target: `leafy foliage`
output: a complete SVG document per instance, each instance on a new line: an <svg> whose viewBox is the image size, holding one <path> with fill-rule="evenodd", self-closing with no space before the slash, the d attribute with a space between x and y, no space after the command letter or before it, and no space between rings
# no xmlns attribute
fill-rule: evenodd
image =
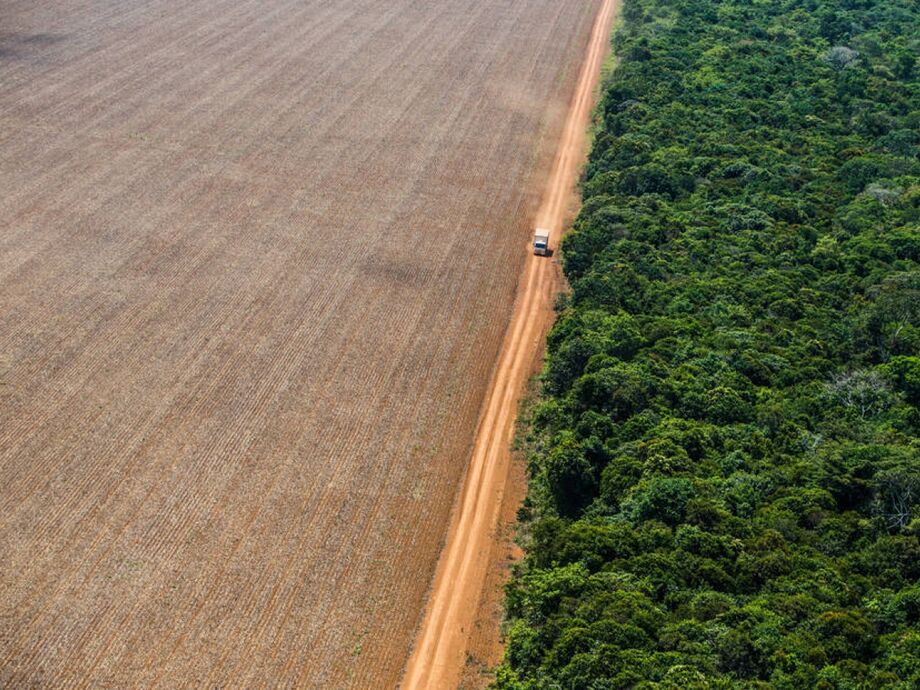
<svg viewBox="0 0 920 690"><path fill-rule="evenodd" d="M563 246L564 268L573 288L548 339L543 396L530 421L531 492L522 514L527 556L507 589L509 632L506 658L494 684L503 690L651 688L920 688L920 84L920 6L913 0L627 0L614 45L620 61L604 86L599 129L588 163L583 208Z"/></svg>

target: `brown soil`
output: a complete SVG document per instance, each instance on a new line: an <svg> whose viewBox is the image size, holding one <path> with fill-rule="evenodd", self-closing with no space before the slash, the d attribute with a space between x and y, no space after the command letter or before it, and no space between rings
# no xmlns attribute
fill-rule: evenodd
<svg viewBox="0 0 920 690"><path fill-rule="evenodd" d="M501 506L497 522L490 535L491 544L488 559L488 564L478 606L468 639L465 654L465 664L457 690L482 690L494 679L494 669L501 662L504 649L501 626L504 618L504 587L510 575L512 565L524 555L516 541L517 512L526 495L527 483L525 459L521 453L513 453L508 466L508 473L503 482L503 490L500 499Z"/></svg>
<svg viewBox="0 0 920 690"><path fill-rule="evenodd" d="M551 159L541 153L558 138L599 1L571 0L10 0L0 13L0 688L395 687L417 628L525 261L530 294L544 311L552 292L549 264L529 261L525 250ZM549 312L542 313L514 338L536 344ZM516 389L498 394L505 412L495 428L510 426Z"/></svg>
<svg viewBox="0 0 920 690"><path fill-rule="evenodd" d="M489 577L490 559L502 553L505 529L496 530L496 525L508 524L499 517L509 509L502 504L507 495L512 436L518 404L553 316L553 301L561 283L559 266L543 257L529 256L518 286L515 307L483 408L464 487L438 567L425 615L403 678L401 689L454 688L461 682L472 683L470 666L481 666L473 650L494 663L500 644L496 643L487 651L479 637L483 619L490 619L497 630L498 618L495 609L494 576ZM607 52L609 31L617 4L616 0L603 0L598 12L564 128L558 143L558 150L536 220L538 226L552 230L551 244L555 247L574 200L578 172L585 153L587 131L602 63ZM511 493L519 497L520 488L511 488Z"/></svg>

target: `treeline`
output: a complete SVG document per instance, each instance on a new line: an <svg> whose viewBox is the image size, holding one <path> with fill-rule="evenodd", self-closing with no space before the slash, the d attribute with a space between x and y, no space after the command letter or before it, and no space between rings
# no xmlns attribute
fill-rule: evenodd
<svg viewBox="0 0 920 690"><path fill-rule="evenodd" d="M507 589L508 647L495 684L501 690L655 688L920 688L920 105L920 4L915 0L627 0L614 42L619 64L607 79L583 191L584 205L561 252L573 293L562 302L549 342L540 400L531 416L527 448L532 490L521 515L527 556Z"/></svg>

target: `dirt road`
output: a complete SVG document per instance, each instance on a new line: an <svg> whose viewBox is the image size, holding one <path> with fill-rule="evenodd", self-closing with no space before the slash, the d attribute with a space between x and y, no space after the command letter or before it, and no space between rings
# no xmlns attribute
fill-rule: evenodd
<svg viewBox="0 0 920 690"><path fill-rule="evenodd" d="M553 301L559 286L559 269L545 258L532 256L527 261L519 284L513 315L482 412L461 500L441 559L420 632L404 674L401 690L420 690L456 687L464 666L469 636L481 597L496 521L501 506L518 403L552 318ZM552 230L552 244L556 246L572 201L580 165L585 153L585 136L596 93L596 87L609 42L609 32L618 0L604 0L599 10L559 145L557 155L537 217L537 226Z"/></svg>
<svg viewBox="0 0 920 690"><path fill-rule="evenodd" d="M397 685L422 613L488 384L508 323L528 235L577 78L599 0L6 0L0 11L0 688L385 688Z"/></svg>

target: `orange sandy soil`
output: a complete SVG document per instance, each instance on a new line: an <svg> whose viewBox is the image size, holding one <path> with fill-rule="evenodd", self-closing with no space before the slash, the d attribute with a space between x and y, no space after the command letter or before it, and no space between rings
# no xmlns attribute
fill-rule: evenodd
<svg viewBox="0 0 920 690"><path fill-rule="evenodd" d="M493 666L500 656L501 639L484 631L497 630L500 617L500 587L504 565L514 554L508 547L509 512L522 493L519 467L513 462L510 449L519 400L535 364L553 316L553 302L562 282L557 262L538 256L530 256L523 267L512 316L480 417L467 476L457 505L420 629L401 684L402 690L426 690L430 688L476 687L482 684L475 674L476 667ZM577 203L576 184L586 150L586 136L614 13L618 7L617 0L604 0L600 3L556 150L552 170L546 180L536 224L551 231L550 245L558 252L558 240Z"/></svg>
<svg viewBox="0 0 920 690"><path fill-rule="evenodd" d="M0 5L0 688L394 688L405 665L467 463L482 402L507 327L530 233L600 0L594 0L8 0Z"/></svg>
<svg viewBox="0 0 920 690"><path fill-rule="evenodd" d="M491 545L488 552L488 565L474 619L469 631L461 675L457 690L483 690L494 678L494 669L502 661L504 650L503 624L504 620L504 587L510 576L512 566L522 558L523 554L515 540L517 524L517 512L526 495L527 482L525 457L517 452L508 467L508 473L504 479L498 519L490 534Z"/></svg>

